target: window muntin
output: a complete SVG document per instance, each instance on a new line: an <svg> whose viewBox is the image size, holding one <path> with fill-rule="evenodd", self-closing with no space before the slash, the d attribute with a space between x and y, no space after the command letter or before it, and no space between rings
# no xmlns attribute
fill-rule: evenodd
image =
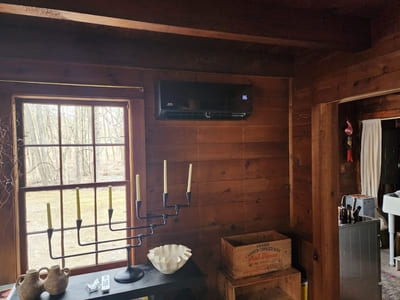
<svg viewBox="0 0 400 300"><path fill-rule="evenodd" d="M52 240L54 255L81 253L94 250L126 245L125 241L96 246L79 247L77 243L76 230L76 187L80 188L82 224L81 235L83 241L101 240L126 236L124 232L112 233L108 230L108 185L113 185L113 222L125 224L129 221L127 217L127 206L129 179L128 165L127 102L105 102L100 104L87 101L56 101L48 102L20 98L18 106L22 115L20 132L24 141L19 148L23 168L20 193L25 212L27 269L57 263L42 252L47 248L47 227L46 202L51 203L54 232ZM108 263L126 259L126 251L120 250L65 259L58 263L71 268Z"/></svg>

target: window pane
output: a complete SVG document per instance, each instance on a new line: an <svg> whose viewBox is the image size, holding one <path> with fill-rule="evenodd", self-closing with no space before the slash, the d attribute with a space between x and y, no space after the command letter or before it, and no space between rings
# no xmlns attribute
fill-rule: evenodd
<svg viewBox="0 0 400 300"><path fill-rule="evenodd" d="M60 170L59 155L59 151L57 147L26 147L25 150L26 186L39 186L58 185L60 182L59 172Z"/></svg>
<svg viewBox="0 0 400 300"><path fill-rule="evenodd" d="M29 269L38 269L45 266L49 267L53 265L57 264L61 265L61 260L54 260L50 258L48 244L48 237L47 233L28 235L27 241L29 246L27 247L28 253L28 263ZM61 232L59 231L57 232L53 232L52 239L52 250L53 256L61 256Z"/></svg>
<svg viewBox="0 0 400 300"><path fill-rule="evenodd" d="M64 233L64 243L65 251L66 255L76 254L80 253L91 252L95 250L95 245L87 246L78 246L77 235L75 228L74 230L66 230ZM92 265L95 265L95 254L91 254L89 255L83 255L65 259L65 266L69 268L80 267ZM92 228L85 228L81 229L81 242L86 243L94 241L95 234L95 230L92 226Z"/></svg>
<svg viewBox="0 0 400 300"><path fill-rule="evenodd" d="M50 203L52 222L53 228L58 229L61 227L60 210L60 191L41 191L39 192L26 192L26 219L27 233L46 230L48 228L47 213L47 203ZM41 245L46 247L47 245Z"/></svg>
<svg viewBox="0 0 400 300"><path fill-rule="evenodd" d="M63 173L63 184L85 183L89 183L94 181L93 160L93 147L78 146L76 147L62 147Z"/></svg>
<svg viewBox="0 0 400 300"><path fill-rule="evenodd" d="M96 146L96 162L97 172L96 174L97 182L110 181L116 181L125 180L125 152L124 146Z"/></svg>
<svg viewBox="0 0 400 300"><path fill-rule="evenodd" d="M122 107L105 107L99 106L95 108L95 132L96 138L95 140L96 144L102 143L111 144L120 144L124 143L124 111Z"/></svg>
<svg viewBox="0 0 400 300"><path fill-rule="evenodd" d="M79 189L81 212L82 226L93 225L95 221L94 214L95 214L94 203L94 191L91 187L87 189ZM64 224L64 228L72 227L76 227L77 213L76 193L76 189L69 190L63 190L63 202Z"/></svg>
<svg viewBox="0 0 400 300"><path fill-rule="evenodd" d="M62 144L92 144L92 125L91 106L73 106L61 105L61 124L62 140Z"/></svg>
<svg viewBox="0 0 400 300"><path fill-rule="evenodd" d="M127 259L127 249L119 249L121 250L116 250L99 253L98 260L99 258L99 263L103 263L117 261L122 261ZM118 232L113 232L111 237L110 231L107 226L101 226L98 228L99 238L101 240L112 238L113 239L122 238L126 237L126 232L122 231ZM118 241L99 245L99 250L115 248L124 247L129 243L125 240L121 240L123 241Z"/></svg>
<svg viewBox="0 0 400 300"><path fill-rule="evenodd" d="M125 186L120 186L118 187L112 187L112 195L113 215L112 222L126 222L127 215L126 210L126 191ZM97 195L98 198L97 203L97 207L98 223L108 223L109 194L108 188L97 188Z"/></svg>
<svg viewBox="0 0 400 300"><path fill-rule="evenodd" d="M30 192L26 193L26 222L28 237L28 264L29 268L37 268L45 266L49 266L58 263L50 258L48 244L48 238L46 230L48 228L47 209L46 204L50 202L51 210L52 225L55 230L60 229L61 225L59 191L42 191L38 192ZM52 238L52 247L53 255L60 255L61 251L61 233L54 230ZM39 231L44 231L46 232L31 234Z"/></svg>
<svg viewBox="0 0 400 300"><path fill-rule="evenodd" d="M41 104L28 103L24 103L23 106L24 139L25 145L52 144L58 144L58 112L57 105Z"/></svg>
<svg viewBox="0 0 400 300"><path fill-rule="evenodd" d="M86 228L85 226L96 224L94 215L95 213L94 198L94 189L90 188L91 189L79 189L80 203L81 211L82 227L80 232L81 236L81 243L89 243L95 241L95 227L90 227ZM77 212L76 203L76 190L63 190L64 210L64 226L67 228L76 227ZM79 246L77 238L77 230L74 228L65 231L64 239L65 255L94 251L95 247L93 246ZM66 259L66 267L75 267L95 264L95 255L85 255Z"/></svg>
<svg viewBox="0 0 400 300"><path fill-rule="evenodd" d="M126 191L125 187L112 187L112 197L113 213L112 222L123 222L123 224L114 224L112 228L119 228L126 227ZM98 203L97 207L98 223L108 223L108 219L109 197L108 188L98 188ZM127 249L122 249L123 250L105 252L99 254L99 263L114 261L126 260L127 256ZM126 237L127 232L123 231L111 232L107 226L100 226L98 229L99 240L116 239ZM125 240L99 245L99 249L107 249L124 246L128 243Z"/></svg>

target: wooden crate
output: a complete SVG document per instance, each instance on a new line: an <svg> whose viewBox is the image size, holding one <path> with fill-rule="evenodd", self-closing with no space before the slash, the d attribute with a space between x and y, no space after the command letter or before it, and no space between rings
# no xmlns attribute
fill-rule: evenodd
<svg viewBox="0 0 400 300"><path fill-rule="evenodd" d="M247 234L230 236L221 238L221 254L222 268L231 278L235 279L262 274L291 267L291 240L286 236L275 231L265 231L261 232Z"/></svg>
<svg viewBox="0 0 400 300"><path fill-rule="evenodd" d="M219 295L221 299L230 300L301 300L301 273L297 270L293 268L277 271L261 275L239 279L232 279L223 271L218 274L218 285Z"/></svg>

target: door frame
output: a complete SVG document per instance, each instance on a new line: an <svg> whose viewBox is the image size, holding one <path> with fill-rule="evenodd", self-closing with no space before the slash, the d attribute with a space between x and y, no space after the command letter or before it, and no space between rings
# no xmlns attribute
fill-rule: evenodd
<svg viewBox="0 0 400 300"><path fill-rule="evenodd" d="M336 300L340 298L339 247L337 209L340 200L339 175L339 142L338 105L342 103L362 100L391 94L398 93L400 89L390 89L377 92L361 94L325 103L316 103L312 105L312 128L311 132L312 142L312 195L313 221L313 276L312 299Z"/></svg>
<svg viewBox="0 0 400 300"><path fill-rule="evenodd" d="M312 111L312 130L311 134L312 140L312 191L313 225L313 299L328 299L335 300L339 299L340 292L339 275L339 244L338 233L337 210L339 195L339 185L338 124L338 102L325 104L324 103L313 106Z"/></svg>

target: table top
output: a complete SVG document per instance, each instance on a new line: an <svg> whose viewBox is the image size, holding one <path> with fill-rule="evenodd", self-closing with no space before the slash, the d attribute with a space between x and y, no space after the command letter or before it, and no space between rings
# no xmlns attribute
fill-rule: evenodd
<svg viewBox="0 0 400 300"><path fill-rule="evenodd" d="M74 300L97 299L129 299L151 295L164 294L168 292L205 285L205 276L193 261L189 260L183 267L174 274L166 275L161 273L150 264L137 265L133 266L144 270L144 277L135 282L129 283L119 283L114 280L115 274L122 270L126 269L126 267L113 269L90 273L72 276L69 279L69 283L65 293L57 296L50 296L46 291L41 294L40 300ZM97 277L101 282L101 275L110 275L110 292L102 294L101 290L91 293L88 292L87 283L93 283ZM19 300L16 289L9 295L9 300Z"/></svg>

